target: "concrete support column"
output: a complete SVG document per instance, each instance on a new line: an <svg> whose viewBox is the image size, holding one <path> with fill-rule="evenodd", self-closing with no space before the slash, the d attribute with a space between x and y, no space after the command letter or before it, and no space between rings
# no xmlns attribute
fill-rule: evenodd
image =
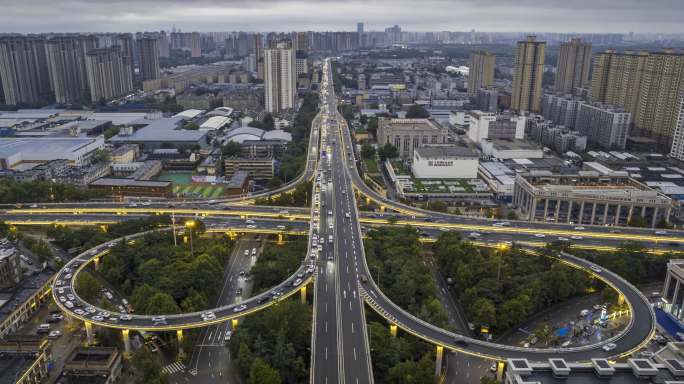
<svg viewBox="0 0 684 384"><path fill-rule="evenodd" d="M397 335L397 328L398 328L396 324L390 324L390 333L392 337L396 337Z"/></svg>
<svg viewBox="0 0 684 384"><path fill-rule="evenodd" d="M586 202L582 201L580 207L580 211L579 215L578 224L582 224L583 215L585 203Z"/></svg>
<svg viewBox="0 0 684 384"><path fill-rule="evenodd" d="M535 219L536 213L537 200L538 199L534 198L531 200L531 204L528 215L528 220L532 221Z"/></svg>
<svg viewBox="0 0 684 384"><path fill-rule="evenodd" d="M101 256L93 259L93 264L96 271L99 270L100 260Z"/></svg>
<svg viewBox="0 0 684 384"><path fill-rule="evenodd" d="M666 213L665 219L667 223L671 222L669 221L671 213L671 208L667 208Z"/></svg>
<svg viewBox="0 0 684 384"><path fill-rule="evenodd" d="M283 233L281 232L282 233L278 233L278 237L277 244L282 245L283 243Z"/></svg>
<svg viewBox="0 0 684 384"><path fill-rule="evenodd" d="M435 372L435 376L438 377L441 375L442 366L442 362L444 349L443 347L438 345L437 347L436 345L436 361Z"/></svg>
<svg viewBox="0 0 684 384"><path fill-rule="evenodd" d="M496 376L496 380L500 382L503 382L503 379L505 364L503 361L498 361L497 364Z"/></svg>
<svg viewBox="0 0 684 384"><path fill-rule="evenodd" d="M181 329L177 329L176 332L178 348L178 352L180 357L182 357L184 356L184 352L182 344L184 339L183 330Z"/></svg>
<svg viewBox="0 0 684 384"><path fill-rule="evenodd" d="M231 326L232 330L235 330L237 328L238 324L238 319L236 318L237 319L232 319L231 322Z"/></svg>
<svg viewBox="0 0 684 384"><path fill-rule="evenodd" d="M619 225L619 220L621 216L621 213L622 205L619 204L617 205L616 216L614 221L614 225Z"/></svg>
<svg viewBox="0 0 684 384"><path fill-rule="evenodd" d="M131 351L131 345L130 341L129 330L128 329L124 329L123 331L122 329L122 336L124 347L124 356L126 356L130 355Z"/></svg>
<svg viewBox="0 0 684 384"><path fill-rule="evenodd" d="M86 320L84 323L86 331L88 345L94 344L93 343L93 338L94 340L93 333L92 323Z"/></svg>
<svg viewBox="0 0 684 384"><path fill-rule="evenodd" d="M590 224L594 224L596 208L596 204L594 201L592 209L591 218Z"/></svg>
<svg viewBox="0 0 684 384"><path fill-rule="evenodd" d="M659 208L658 207L654 207L654 211L651 226L652 228L656 226L657 222L657 216Z"/></svg>
<svg viewBox="0 0 684 384"><path fill-rule="evenodd" d="M559 217L561 201L557 199L556 202L556 206L554 216L554 222L558 223L559 221ZM547 218L543 219L546 220L546 219Z"/></svg>
<svg viewBox="0 0 684 384"><path fill-rule="evenodd" d="M304 285L300 288L300 299L302 304L306 304L307 302L307 287L308 286Z"/></svg>
<svg viewBox="0 0 684 384"><path fill-rule="evenodd" d="M625 301L625 298L623 294L619 294L618 297L618 306L620 306L624 305Z"/></svg>
<svg viewBox="0 0 684 384"><path fill-rule="evenodd" d="M601 223L602 225L607 224L607 217L610 204L605 204L604 207L604 211L603 218Z"/></svg>
<svg viewBox="0 0 684 384"><path fill-rule="evenodd" d="M675 289L673 295L671 302L674 305L678 303L678 296L680 288L680 284L681 284L679 279L676 279Z"/></svg>
<svg viewBox="0 0 684 384"><path fill-rule="evenodd" d="M380 210L383 214L386 210L386 207L383 205L380 206Z"/></svg>
<svg viewBox="0 0 684 384"><path fill-rule="evenodd" d="M573 201L569 201L568 204L568 209L566 222L570 223L572 215Z"/></svg>
<svg viewBox="0 0 684 384"><path fill-rule="evenodd" d="M544 210L543 219L545 222L548 214L548 211L549 199L545 199Z"/></svg>
<svg viewBox="0 0 684 384"><path fill-rule="evenodd" d="M627 221L628 225L630 221L631 221L634 208L634 206L632 205L630 205L628 213Z"/></svg>
<svg viewBox="0 0 684 384"><path fill-rule="evenodd" d="M670 271L668 270L666 277L665 282L662 293L662 297L666 300L668 300L667 295L671 283L673 278L669 273Z"/></svg>

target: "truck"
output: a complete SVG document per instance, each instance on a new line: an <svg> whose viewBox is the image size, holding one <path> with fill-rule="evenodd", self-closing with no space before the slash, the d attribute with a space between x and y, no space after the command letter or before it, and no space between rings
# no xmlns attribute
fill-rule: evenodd
<svg viewBox="0 0 684 384"><path fill-rule="evenodd" d="M328 237L328 241L331 245L333 242L333 237L334 236L330 235Z"/></svg>

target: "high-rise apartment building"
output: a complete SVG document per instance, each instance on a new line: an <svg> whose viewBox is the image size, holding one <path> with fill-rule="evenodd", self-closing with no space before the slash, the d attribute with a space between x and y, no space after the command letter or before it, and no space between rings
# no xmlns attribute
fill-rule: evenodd
<svg viewBox="0 0 684 384"><path fill-rule="evenodd" d="M310 49L309 33L307 32L297 32L296 35L296 44L295 46L297 51L308 52Z"/></svg>
<svg viewBox="0 0 684 384"><path fill-rule="evenodd" d="M591 44L582 42L580 38L573 38L570 42L562 43L560 47L560 52L558 57L555 81L555 90L559 93L571 93L575 87L586 87L589 83L589 79L591 63Z"/></svg>
<svg viewBox="0 0 684 384"><path fill-rule="evenodd" d="M30 36L6 36L0 38L0 80L6 104L15 105L22 103L35 103L49 97L51 91L44 39Z"/></svg>
<svg viewBox="0 0 684 384"><path fill-rule="evenodd" d="M596 145L608 150L624 150L631 122L631 114L622 108L599 103L589 104L584 103L580 105L576 121L576 129L582 134L587 136L587 140L589 144Z"/></svg>
<svg viewBox="0 0 684 384"><path fill-rule="evenodd" d="M114 46L109 48L103 48L91 50L86 56L86 70L91 96L91 102L98 102L101 100L108 100L125 94L129 92L133 89L132 77L129 63L123 56L120 47Z"/></svg>
<svg viewBox="0 0 684 384"><path fill-rule="evenodd" d="M159 78L160 74L159 65L159 56L158 39L156 38L145 36L136 41L137 44L139 68L139 77L140 81L153 80Z"/></svg>
<svg viewBox="0 0 684 384"><path fill-rule="evenodd" d="M162 30L158 35L158 47L159 57L162 58L166 58L170 57L170 44L169 37L166 32Z"/></svg>
<svg viewBox="0 0 684 384"><path fill-rule="evenodd" d="M684 161L684 92L679 99L679 106L677 116L677 122L675 130L673 136L673 143L671 149L670 156L679 160Z"/></svg>
<svg viewBox="0 0 684 384"><path fill-rule="evenodd" d="M87 101L88 85L85 62L87 52L93 49L97 48L97 38L94 36L58 36L49 39L46 44L47 61L49 70L51 85L55 95L55 101L59 104L64 104L82 102Z"/></svg>
<svg viewBox="0 0 684 384"><path fill-rule="evenodd" d="M600 54L594 60L591 95L592 100L621 106L632 115L633 133L654 138L661 144L669 146L675 129L680 96L684 88L684 54L669 49L662 52L653 53L628 51L621 53L610 50Z"/></svg>
<svg viewBox="0 0 684 384"><path fill-rule="evenodd" d="M284 41L278 43L274 46L264 50L264 76L265 98L265 104L267 112L276 113L285 110L294 108L296 95L296 60L295 51L292 47L291 42Z"/></svg>
<svg viewBox="0 0 684 384"><path fill-rule="evenodd" d="M545 50L546 42L536 41L536 36L528 36L526 41L519 41L517 44L511 102L511 109L520 112L530 111L535 112L540 112L542 93L542 81L544 68Z"/></svg>
<svg viewBox="0 0 684 384"><path fill-rule="evenodd" d="M364 23L362 22L358 22L357 25L357 33L360 34L364 33Z"/></svg>
<svg viewBox="0 0 684 384"><path fill-rule="evenodd" d="M468 80L468 94L471 96L475 96L480 88L487 88L494 84L495 59L495 55L488 52L479 51L477 52L472 52L470 58Z"/></svg>
<svg viewBox="0 0 684 384"><path fill-rule="evenodd" d="M170 41L171 49L180 49L188 51L191 53L191 57L201 57L201 37L199 32L172 32L170 35Z"/></svg>

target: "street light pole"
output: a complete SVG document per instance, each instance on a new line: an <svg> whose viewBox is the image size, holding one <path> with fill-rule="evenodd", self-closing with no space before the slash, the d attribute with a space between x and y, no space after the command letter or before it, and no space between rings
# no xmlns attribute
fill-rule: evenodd
<svg viewBox="0 0 684 384"><path fill-rule="evenodd" d="M194 257L193 239L193 235L192 230L195 226L195 221L192 220L185 222L185 226L188 230L190 234L190 243L191 257L195 258Z"/></svg>

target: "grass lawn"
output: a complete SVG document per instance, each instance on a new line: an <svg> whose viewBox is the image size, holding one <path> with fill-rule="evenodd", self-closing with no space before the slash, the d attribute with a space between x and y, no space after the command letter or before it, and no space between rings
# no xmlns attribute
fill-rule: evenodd
<svg viewBox="0 0 684 384"><path fill-rule="evenodd" d="M364 159L364 162L367 172L373 174L378 174L379 172L378 164L376 160L374 159Z"/></svg>
<svg viewBox="0 0 684 384"><path fill-rule="evenodd" d="M171 181L173 184L173 193L191 197L196 197L213 198L218 197L224 194L224 188L220 186L197 184L192 183L192 172L162 172L157 179L161 181Z"/></svg>

